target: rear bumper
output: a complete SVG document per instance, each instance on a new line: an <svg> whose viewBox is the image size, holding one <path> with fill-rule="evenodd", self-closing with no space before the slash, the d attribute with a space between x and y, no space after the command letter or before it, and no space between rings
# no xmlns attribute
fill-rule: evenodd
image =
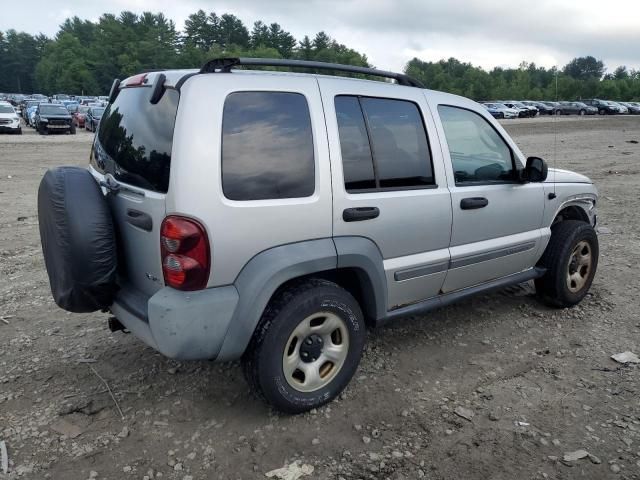
<svg viewBox="0 0 640 480"><path fill-rule="evenodd" d="M167 287L160 290L150 298L128 287L121 289L110 309L122 324L136 336L167 357L186 360L215 359L221 348L240 296L234 286L225 286L194 292L183 292Z"/></svg>

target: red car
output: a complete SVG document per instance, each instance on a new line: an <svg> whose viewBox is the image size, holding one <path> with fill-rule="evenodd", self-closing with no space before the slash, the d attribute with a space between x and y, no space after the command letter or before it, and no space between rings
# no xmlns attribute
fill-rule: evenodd
<svg viewBox="0 0 640 480"><path fill-rule="evenodd" d="M72 114L72 122L79 128L84 128L85 123L86 114L90 107L83 105L79 105L76 109Z"/></svg>

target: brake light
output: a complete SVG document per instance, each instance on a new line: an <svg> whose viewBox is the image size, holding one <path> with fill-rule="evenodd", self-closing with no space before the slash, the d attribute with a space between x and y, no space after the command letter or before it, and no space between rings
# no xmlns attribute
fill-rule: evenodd
<svg viewBox="0 0 640 480"><path fill-rule="evenodd" d="M136 86L140 86L144 84L146 80L147 74L148 73L145 73L141 74L135 75L126 80L126 85L127 87Z"/></svg>
<svg viewBox="0 0 640 480"><path fill-rule="evenodd" d="M160 240L161 246L162 267L165 284L173 288L188 291L199 290L205 288L208 280L210 268L210 261L209 244L206 232L200 223L192 219L178 216L167 216L162 223Z"/></svg>

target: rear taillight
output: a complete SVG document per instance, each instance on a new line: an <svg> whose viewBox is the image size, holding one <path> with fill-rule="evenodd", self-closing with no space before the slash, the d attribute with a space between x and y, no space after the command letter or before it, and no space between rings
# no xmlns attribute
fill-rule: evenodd
<svg viewBox="0 0 640 480"><path fill-rule="evenodd" d="M205 288L209 277L210 265L209 243L206 232L200 223L192 219L178 216L169 216L164 219L161 228L161 252L164 280L166 285L181 290L193 291Z"/></svg>

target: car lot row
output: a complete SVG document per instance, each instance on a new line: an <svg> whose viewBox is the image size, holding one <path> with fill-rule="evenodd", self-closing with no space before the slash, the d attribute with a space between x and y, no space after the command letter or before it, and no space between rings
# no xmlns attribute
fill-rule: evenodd
<svg viewBox="0 0 640 480"><path fill-rule="evenodd" d="M521 101L511 100L504 100L484 101L480 102L489 112L493 117L506 119L511 118L520 118L533 117L539 115L585 115L640 114L640 102L617 102L608 100L594 99L587 99L579 101L535 101L525 100Z"/></svg>
<svg viewBox="0 0 640 480"><path fill-rule="evenodd" d="M105 109L103 102L93 102L85 105L74 102L65 103L54 99L26 99L19 106L15 106L11 103L4 101L0 101L0 132L22 134L22 125L20 118L24 120L24 124L35 129L39 134L47 134L53 132L57 132L75 134L77 128L83 128L90 131L96 130Z"/></svg>

